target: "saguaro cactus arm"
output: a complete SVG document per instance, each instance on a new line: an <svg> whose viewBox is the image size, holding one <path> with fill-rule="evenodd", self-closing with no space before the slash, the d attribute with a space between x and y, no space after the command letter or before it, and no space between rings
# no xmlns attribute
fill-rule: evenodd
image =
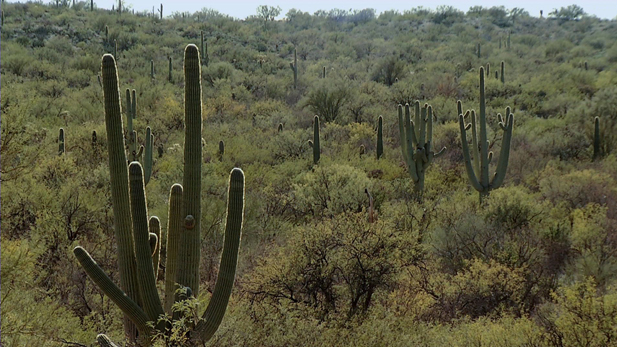
<svg viewBox="0 0 617 347"><path fill-rule="evenodd" d="M501 119L501 115L499 115L500 121L500 125L504 130L504 134L502 140L501 146L500 155L497 168L491 183L491 188L494 189L499 188L502 184L504 180L507 170L509 160L510 148L511 141L513 128L513 114L509 113L506 117L505 122Z"/></svg>
<svg viewBox="0 0 617 347"><path fill-rule="evenodd" d="M459 123L461 135L461 139L465 166L467 173L469 179L472 185L476 190L481 191L484 189L479 182L473 167L472 160L471 161L469 146L467 142L466 132L466 128L464 120L464 115L459 115Z"/></svg>
<svg viewBox="0 0 617 347"><path fill-rule="evenodd" d="M215 287L211 300L202 318L196 328L201 340L206 341L210 339L218 328L225 313L234 282L242 228L244 208L244 174L241 169L236 168L231 171L229 182L228 201L224 246L220 264L220 268Z"/></svg>
<svg viewBox="0 0 617 347"><path fill-rule="evenodd" d="M97 264L86 250L79 246L76 246L73 251L77 259L87 274L95 283L122 311L137 327L142 333L151 331L147 324L148 318L145 312L113 282Z"/></svg>
<svg viewBox="0 0 617 347"><path fill-rule="evenodd" d="M168 222L167 235L167 254L165 272L165 300L164 307L167 314L172 315L171 309L175 299L176 283L180 237L183 226L182 203L183 187L179 184L174 184L171 188L169 200Z"/></svg>

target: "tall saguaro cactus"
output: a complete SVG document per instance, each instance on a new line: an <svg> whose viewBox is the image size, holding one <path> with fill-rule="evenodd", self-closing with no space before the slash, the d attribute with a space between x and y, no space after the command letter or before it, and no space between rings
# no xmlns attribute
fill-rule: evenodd
<svg viewBox="0 0 617 347"><path fill-rule="evenodd" d="M290 63L290 68L292 69L294 78L294 89L297 89L297 74L298 70L297 59L297 50L298 49L294 48L294 62L292 63Z"/></svg>
<svg viewBox="0 0 617 347"><path fill-rule="evenodd" d="M446 149L445 147L436 153L433 151L432 144L433 140L432 136L433 132L433 114L432 107L426 104L421 108L419 100L414 103L415 113L415 117L413 121L411 119L409 103L404 106L404 116L402 104L398 106L398 114L400 138L403 157L409 173L414 181L414 193L419 201L421 201L424 185L426 168L432 163L433 159L441 155Z"/></svg>
<svg viewBox="0 0 617 347"><path fill-rule="evenodd" d="M160 240L160 228L158 218L148 216L144 184L144 172L140 163L132 162L127 168L116 64L112 55L104 55L102 64L104 87L105 113L109 150L109 162L115 227L121 283L120 288L112 281L83 248L75 247L74 253L87 274L97 285L125 314L125 334L132 345L150 345L155 335L171 336L172 331L161 317L170 317L174 301L187 299L181 296L173 297L178 285L186 289L185 293L197 294L199 290L200 227L201 211L200 197L201 175L201 90L199 53L196 45L188 45L185 50L185 123L184 188L178 184L173 186L170 195L164 306L158 295L157 286L158 252ZM238 168L231 170L224 246L217 280L211 300L203 316L193 323L189 336L190 340L182 346L202 345L213 336L224 316L234 282L244 211L244 173ZM106 336L100 334L97 338L101 346L115 346Z"/></svg>
<svg viewBox="0 0 617 347"><path fill-rule="evenodd" d="M501 63L501 71L500 76L502 84L506 83L505 82L505 63L503 60ZM488 71L487 74L488 76Z"/></svg>
<svg viewBox="0 0 617 347"><path fill-rule="evenodd" d="M481 203L485 196L489 194L491 190L499 188L503 183L507 170L513 126L513 115L508 106L506 109L506 114L504 118L498 113L499 125L503 132L500 155L496 171L492 178L489 177L489 165L494 154L488 150L489 144L487 137L486 107L485 96L485 79L483 67L480 67L480 91L479 120L480 128L478 133L475 110L467 111L463 116L460 101L456 104L459 115L459 122L465 165L468 177L472 185L479 193ZM466 131L471 128L472 132L472 148L469 148ZM471 114L471 124L465 124L465 118Z"/></svg>
<svg viewBox="0 0 617 347"><path fill-rule="evenodd" d="M593 148L593 161L597 160L602 157L601 144L600 124L600 120L599 117L595 117L594 122L594 127Z"/></svg>

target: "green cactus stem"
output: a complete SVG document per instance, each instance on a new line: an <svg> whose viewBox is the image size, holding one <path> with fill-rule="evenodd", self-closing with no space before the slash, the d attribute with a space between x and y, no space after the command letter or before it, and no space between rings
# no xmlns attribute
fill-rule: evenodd
<svg viewBox="0 0 617 347"><path fill-rule="evenodd" d="M587 72L588 68L588 63L586 60L584 63L584 68Z"/></svg>
<svg viewBox="0 0 617 347"><path fill-rule="evenodd" d="M322 78L325 79L326 77L326 68L324 65L323 70Z"/></svg>
<svg viewBox="0 0 617 347"><path fill-rule="evenodd" d="M172 306L174 302L175 292L177 288L176 282L178 263L178 257L180 237L183 227L182 206L183 187L179 184L174 184L170 191L168 216L166 257L165 272L165 293L164 308L166 313L171 316L172 314Z"/></svg>
<svg viewBox="0 0 617 347"><path fill-rule="evenodd" d="M177 283L190 288L196 297L199 292L199 273L201 214L201 182L202 148L201 136L202 128L202 102L201 69L199 51L195 45L188 45L185 50L184 72L185 78L185 135L184 158L183 196L183 212L185 223L179 246L183 251L180 255L178 268ZM189 215L193 217L194 223L186 223Z"/></svg>
<svg viewBox="0 0 617 347"><path fill-rule="evenodd" d="M91 144L93 148L96 148L97 146L97 134L95 130L93 130L91 137Z"/></svg>
<svg viewBox="0 0 617 347"><path fill-rule="evenodd" d="M502 61L501 64L501 71L500 76L502 84L506 83L505 82L505 62Z"/></svg>
<svg viewBox="0 0 617 347"><path fill-rule="evenodd" d="M499 79L499 75L498 71L495 71L495 79Z"/></svg>
<svg viewBox="0 0 617 347"><path fill-rule="evenodd" d="M207 42L204 38L204 34L202 30L201 33L201 50L202 64L207 67L209 63L209 59L207 46Z"/></svg>
<svg viewBox="0 0 617 347"><path fill-rule="evenodd" d="M319 117L316 115L314 118L314 125L313 123L314 131L312 144L311 146L313 150L313 162L315 165L319 163L320 157L320 134Z"/></svg>
<svg viewBox="0 0 617 347"><path fill-rule="evenodd" d="M486 66L486 75L489 76L490 72L490 63L487 63Z"/></svg>
<svg viewBox="0 0 617 347"><path fill-rule="evenodd" d="M172 74L172 57L168 57L168 65L169 63L168 72L168 81L171 83L173 83Z"/></svg>
<svg viewBox="0 0 617 347"><path fill-rule="evenodd" d="M298 49L294 48L294 62L292 63L290 63L290 68L292 69L294 78L294 89L297 89L297 74L298 70L297 61L297 50Z"/></svg>
<svg viewBox="0 0 617 347"><path fill-rule="evenodd" d="M404 116L402 104L398 106L398 114L400 138L403 157L409 173L414 183L414 195L417 200L421 201L424 188L425 173L427 168L433 161L433 159L438 157L444 153L446 148L442 148L439 152L435 153L432 148L433 142L433 114L432 107L426 103L421 109L419 100L414 103L415 113L415 117L413 121L411 119L409 103L404 106Z"/></svg>
<svg viewBox="0 0 617 347"><path fill-rule="evenodd" d="M158 279L158 273L160 261L161 243L162 239L161 238L161 234L160 221L158 217L152 216L149 220L149 229L150 233L156 237L156 244L154 250L152 254L153 270L154 270L155 279Z"/></svg>
<svg viewBox="0 0 617 347"><path fill-rule="evenodd" d="M61 128L59 129L58 142L59 146L58 153L59 155L63 155L65 152L65 132L63 128Z"/></svg>
<svg viewBox="0 0 617 347"><path fill-rule="evenodd" d="M159 11L158 9L160 16L161 21L163 18L163 5L161 2L160 7Z"/></svg>
<svg viewBox="0 0 617 347"><path fill-rule="evenodd" d="M380 115L378 119L377 136L377 145L376 149L377 159L379 160L383 154L383 117Z"/></svg>
<svg viewBox="0 0 617 347"><path fill-rule="evenodd" d="M481 58L481 45L479 42L477 45L477 58Z"/></svg>
<svg viewBox="0 0 617 347"><path fill-rule="evenodd" d="M489 175L489 163L491 162L493 154L488 149L486 113L484 73L483 67L480 67L480 99L479 120L480 128L478 133L476 118L476 114L475 110L467 111L465 114L459 113L459 122L465 165L468 177L472 185L480 193L480 203L489 194L491 190L499 188L503 183L507 170L513 126L513 115L507 106L505 118L498 114L499 126L503 131L503 135L499 160L496 171L491 181ZM468 146L466 131L471 128L472 132L472 148ZM465 124L465 118L471 115L471 124ZM461 110L462 106L457 108Z"/></svg>
<svg viewBox="0 0 617 347"><path fill-rule="evenodd" d="M146 127L145 148L144 157L143 161L144 165L144 179L146 186L151 178L153 163L153 146L154 136L151 131L150 127Z"/></svg>

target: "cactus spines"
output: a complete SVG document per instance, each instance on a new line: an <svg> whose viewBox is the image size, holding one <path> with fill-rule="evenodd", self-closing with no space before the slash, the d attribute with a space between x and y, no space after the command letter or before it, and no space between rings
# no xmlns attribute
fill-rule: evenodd
<svg viewBox="0 0 617 347"><path fill-rule="evenodd" d="M505 62L502 61L501 64L501 69L500 78L503 85L505 82Z"/></svg>
<svg viewBox="0 0 617 347"><path fill-rule="evenodd" d="M59 147L58 151L59 155L61 155L65 153L65 132L63 128L60 128L59 130L58 141Z"/></svg>
<svg viewBox="0 0 617 347"><path fill-rule="evenodd" d="M171 83L173 83L172 74L172 56L168 57L168 62L169 66L168 71L168 81Z"/></svg>
<svg viewBox="0 0 617 347"><path fill-rule="evenodd" d="M225 150L225 144L223 140L221 140L220 142L219 140L218 153L219 160L222 160Z"/></svg>
<svg viewBox="0 0 617 347"><path fill-rule="evenodd" d="M459 112L459 122L465 165L468 177L472 185L480 193L480 203L489 194L491 190L499 188L502 184L507 170L513 126L513 115L507 106L505 118L498 114L499 124L504 133L503 134L500 155L496 171L491 181L489 175L489 164L492 158L492 153L488 149L486 113L484 73L483 67L480 67L480 97L479 120L480 128L478 133L475 110L465 112L465 115ZM470 150L467 140L466 132L470 127L472 130L472 147ZM465 118L471 114L471 124L465 124Z"/></svg>
<svg viewBox="0 0 617 347"><path fill-rule="evenodd" d="M320 141L319 137L320 133L319 118L317 115L314 118L314 125L313 123L314 130L312 146L311 146L313 150L313 163L316 164L319 162L320 158Z"/></svg>
<svg viewBox="0 0 617 347"><path fill-rule="evenodd" d="M424 188L425 173L428 166L432 163L433 159L441 155L446 149L445 147L436 153L432 150L433 116L432 106L425 104L421 109L419 100L414 103L415 113L415 118L413 122L411 119L409 103L404 106L404 116L403 113L403 106L399 104L398 109L399 130L403 157L409 173L414 183L414 191L416 199L421 201Z"/></svg>
<svg viewBox="0 0 617 347"><path fill-rule="evenodd" d="M592 160L594 161L602 157L601 148L601 142L600 125L600 121L599 117L595 117L594 122L594 128L593 149L593 158Z"/></svg>
<svg viewBox="0 0 617 347"><path fill-rule="evenodd" d="M298 70L297 61L297 48L294 48L294 62L292 63L290 63L290 68L291 68L293 72L294 82L294 89L297 89L297 74Z"/></svg>
<svg viewBox="0 0 617 347"><path fill-rule="evenodd" d="M380 115L378 119L377 136L377 144L376 149L377 159L380 159L383 154L383 117Z"/></svg>

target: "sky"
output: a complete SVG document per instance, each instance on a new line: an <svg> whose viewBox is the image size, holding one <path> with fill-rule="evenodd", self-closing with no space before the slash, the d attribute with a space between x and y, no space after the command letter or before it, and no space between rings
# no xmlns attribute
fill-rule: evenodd
<svg viewBox="0 0 617 347"><path fill-rule="evenodd" d="M242 19L252 15L256 15L256 10L259 5L281 6L281 14L277 19L282 19L288 11L293 8L312 14L318 10L345 9L359 9L371 8L375 9L377 14L389 10L397 10L402 11L421 6L432 9L440 5L449 5L466 12L472 6L490 7L495 6L505 6L508 10L515 7L524 8L533 16L539 16L539 11L543 10L545 16L554 9L565 7L574 4L573 0L512 0L508 1L500 0L444 0L421 2L416 2L397 0L312 0L308 1L272 0L229 0L209 1L189 0L163 1L164 15L168 15L172 12L194 12L206 8L211 8L225 14ZM587 0L578 4L586 13L605 19L615 19L617 15L617 5L615 0ZM137 11L152 10L152 6L156 4L157 10L162 0L123 0ZM109 8L118 0L94 0L98 7Z"/></svg>

